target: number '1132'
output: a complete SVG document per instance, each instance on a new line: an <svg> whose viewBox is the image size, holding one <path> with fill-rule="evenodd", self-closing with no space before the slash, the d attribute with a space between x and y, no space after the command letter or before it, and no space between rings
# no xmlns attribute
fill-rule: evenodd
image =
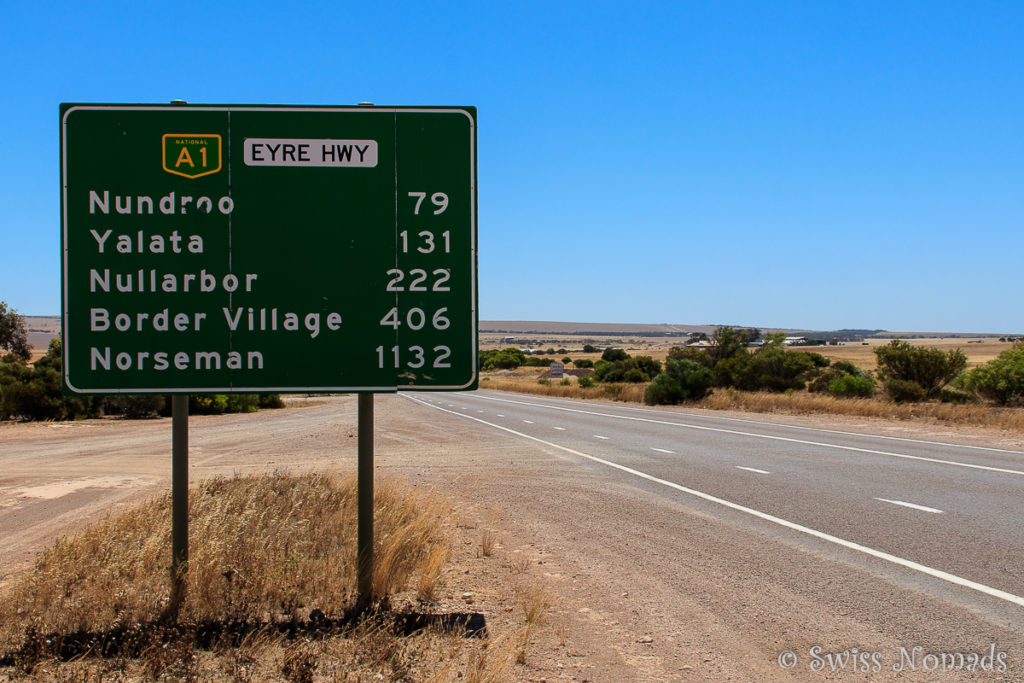
<svg viewBox="0 0 1024 683"><path fill-rule="evenodd" d="M383 345L376 348L378 359L378 367L384 369L386 361L390 360L393 368L405 367L415 369L424 367L428 362L426 352L422 346L410 346L404 351L396 345L387 350ZM451 351L448 346L439 345L433 347L433 358L431 362L431 367L437 369L452 367L449 361Z"/></svg>

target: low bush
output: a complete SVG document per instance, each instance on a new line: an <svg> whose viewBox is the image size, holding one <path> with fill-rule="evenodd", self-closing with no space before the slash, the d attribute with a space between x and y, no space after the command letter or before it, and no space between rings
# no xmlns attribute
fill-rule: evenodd
<svg viewBox="0 0 1024 683"><path fill-rule="evenodd" d="M1012 348L1002 352L997 358L965 374L961 383L964 388L1004 406L1015 406L1024 405L1024 345L1018 344Z"/></svg>
<svg viewBox="0 0 1024 683"><path fill-rule="evenodd" d="M285 405L279 394L259 394L259 409L280 409L285 407Z"/></svg>
<svg viewBox="0 0 1024 683"><path fill-rule="evenodd" d="M647 389L644 396L645 402L651 405L662 404L674 404L689 400L699 400L703 398L713 384L713 379L711 371L705 367L692 361L684 360L675 360L670 358L666 362L665 371L657 375Z"/></svg>
<svg viewBox="0 0 1024 683"><path fill-rule="evenodd" d="M875 380L871 377L866 375L853 375L847 374L836 378L828 385L828 393L835 397L850 398L854 397L867 398L874 396L876 388Z"/></svg>
<svg viewBox="0 0 1024 683"><path fill-rule="evenodd" d="M104 404L104 411L111 415L123 415L127 418L135 419L153 417L157 416L165 409L165 399L164 395L145 394L139 395L120 394L106 397Z"/></svg>
<svg viewBox="0 0 1024 683"><path fill-rule="evenodd" d="M675 360L688 360L699 364L710 369L714 367L715 362L711 355L704 348L688 347L672 347L668 353L668 358Z"/></svg>
<svg viewBox="0 0 1024 683"><path fill-rule="evenodd" d="M909 402L915 402L924 400L927 394L923 387L915 381L899 379L890 379L885 382L885 388L887 393L892 400L898 403Z"/></svg>
<svg viewBox="0 0 1024 683"><path fill-rule="evenodd" d="M926 397L937 396L942 388L966 369L967 356L958 349L945 353L937 349L912 346L909 342L899 339L894 339L887 345L875 349L880 377L886 381L887 385L894 380L912 382L922 389Z"/></svg>
<svg viewBox="0 0 1024 683"><path fill-rule="evenodd" d="M522 350L512 347L499 350L480 351L478 355L479 369L485 371L499 369L513 369L519 367L524 364L526 360L526 356Z"/></svg>
<svg viewBox="0 0 1024 683"><path fill-rule="evenodd" d="M608 347L602 354L601 360L612 362L629 360L630 356L624 349Z"/></svg>
<svg viewBox="0 0 1024 683"><path fill-rule="evenodd" d="M594 382L592 378L588 376L584 376L579 378L578 383L579 386L584 389L594 387Z"/></svg>
<svg viewBox="0 0 1024 683"><path fill-rule="evenodd" d="M972 398L970 394L949 388L941 390L939 397L942 403L964 404L971 402Z"/></svg>
<svg viewBox="0 0 1024 683"><path fill-rule="evenodd" d="M61 390L62 356L60 339L52 339L46 354L31 367L14 354L6 354L0 362L0 418L20 417L31 420L70 420L98 415L102 405L102 399L89 396L63 396Z"/></svg>

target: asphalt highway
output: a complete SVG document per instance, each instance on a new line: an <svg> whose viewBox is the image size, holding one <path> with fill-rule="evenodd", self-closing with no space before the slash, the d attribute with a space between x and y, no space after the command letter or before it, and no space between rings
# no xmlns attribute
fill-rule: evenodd
<svg viewBox="0 0 1024 683"><path fill-rule="evenodd" d="M459 394L409 394L407 398L476 423L482 430L492 430L548 449L580 466L765 534L795 548L807 549L867 571L900 587L920 591L956 607L976 612L1017 631L1024 623L1024 452L793 426L656 409L479 391Z"/></svg>

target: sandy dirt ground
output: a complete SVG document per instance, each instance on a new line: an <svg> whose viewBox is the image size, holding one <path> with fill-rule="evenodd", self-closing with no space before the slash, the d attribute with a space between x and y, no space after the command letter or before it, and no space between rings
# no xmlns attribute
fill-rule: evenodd
<svg viewBox="0 0 1024 683"><path fill-rule="evenodd" d="M426 408L400 396L376 397L376 477L393 477L453 498L464 520L453 540L457 550L444 576L440 607L479 610L499 632L517 610L526 586L542 586L552 603L546 625L535 633L527 659L511 676L516 680L665 681L688 680L829 680L829 674L779 668L777 657L783 649L806 650L815 644L842 649L851 644L891 651L903 643L948 644L960 630L1005 642L1018 636L974 614L947 624L942 603L808 551L790 554L780 562L777 543L756 532L583 468L557 452L476 427L473 423ZM131 421L105 419L70 423L0 424L0 586L31 565L33 555L60 536L170 486L170 419ZM287 409L235 416L195 416L190 419L190 477L193 482L218 475L277 470L352 473L356 463L356 402L353 396L292 399ZM881 423L881 432L1020 449L1020 437L981 431L959 432ZM900 613L862 613L849 605L900 604ZM843 430L873 425L851 420L828 423ZM482 553L483 534L494 534L492 553ZM774 418L812 426L809 418Z"/></svg>

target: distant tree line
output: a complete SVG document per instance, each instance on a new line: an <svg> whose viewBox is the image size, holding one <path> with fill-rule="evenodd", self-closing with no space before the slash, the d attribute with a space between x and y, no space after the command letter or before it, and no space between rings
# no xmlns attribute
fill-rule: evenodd
<svg viewBox="0 0 1024 683"><path fill-rule="evenodd" d="M790 392L805 390L845 398L872 398L882 384L886 397L897 402L932 400L955 402L987 400L1006 406L1024 406L1024 343L1018 343L987 364L966 372L967 358L961 350L946 351L914 345L900 338L875 349L878 369L872 373L846 361L831 361L818 353L784 349L785 333L761 334L760 330L721 326L714 331L707 346L672 347L664 364L648 356L631 356L623 348L605 348L586 383L648 383L644 399L651 404L668 404L700 400L714 387L753 391ZM481 369L512 368L526 364L526 358L517 348L481 352ZM582 359L575 360L576 367L588 367L589 361ZM583 349L589 353L600 350L591 346Z"/></svg>

